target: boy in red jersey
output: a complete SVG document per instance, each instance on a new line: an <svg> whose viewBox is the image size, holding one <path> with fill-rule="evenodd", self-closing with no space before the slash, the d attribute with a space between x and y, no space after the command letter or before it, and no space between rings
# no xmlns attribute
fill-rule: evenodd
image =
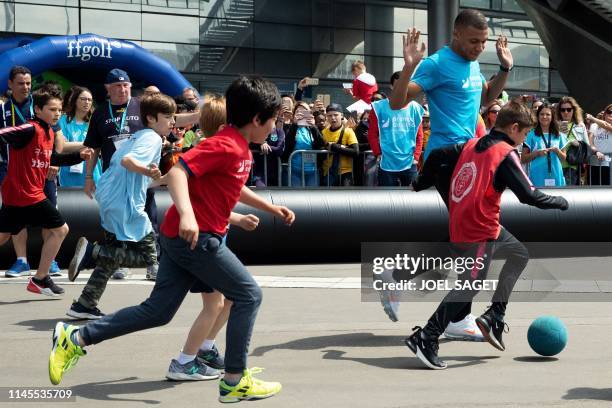
<svg viewBox="0 0 612 408"><path fill-rule="evenodd" d="M439 178L449 174L443 168L453 169L448 196L450 240L454 250L464 256L485 261L457 278L470 283L469 289L451 290L441 303L424 328L417 326L414 333L405 340L406 344L427 367L434 369L446 369L446 363L438 358L438 339L448 324L478 293L473 282L486 279L490 261L494 255L502 255L506 261L500 273L499 281L490 306L476 321L486 340L499 350L505 349L502 339L506 306L514 285L528 262L528 252L524 245L499 224L501 197L506 187L513 191L520 202L543 209L568 209L568 203L563 197L549 196L534 188L523 170L515 147L522 143L534 123L528 108L517 102L509 102L499 113L495 128L487 135L479 139L474 138L464 144L433 150L426 163L422 174L413 185L416 192L440 182Z"/></svg>
<svg viewBox="0 0 612 408"><path fill-rule="evenodd" d="M28 291L49 296L58 296L64 293L63 289L54 283L49 275L49 268L68 232L68 226L56 208L46 197L43 190L49 166L68 165L76 164L91 156L91 149L86 148L78 152L67 154L59 154L53 151L55 135L51 127L57 123L61 115L62 103L58 96L48 92L44 87L33 93L33 101L35 118L22 125L0 129L0 139L9 145L9 156L8 173L2 185L2 207L0 211L0 246L8 241L11 235L15 235L27 226L42 226L43 245L38 269L34 277L30 278L27 287Z"/></svg>
<svg viewBox="0 0 612 408"><path fill-rule="evenodd" d="M185 154L166 176L168 185L174 204L167 212L161 228L161 241L163 252L155 286L149 298L140 305L126 308L81 327L58 323L53 334L53 348L50 355L49 370L51 382L58 385L64 372L74 365L78 357L85 354L82 347L133 332L167 324L173 317L190 288L198 280L216 290L233 302L227 326L225 364L225 375L219 385L221 402L237 402L244 399L265 398L275 395L281 388L280 383L266 382L251 377L257 370L249 370L246 365L248 347L256 316L262 297L261 289L245 267L225 245L223 241L231 212L238 201L270 213L283 219L289 225L293 223L295 216L288 208L271 204L260 198L244 185L250 173L252 157L248 146L250 142L262 144L273 129L281 100L276 86L265 79L241 77L232 83L226 92L227 126L213 137L206 139Z"/></svg>

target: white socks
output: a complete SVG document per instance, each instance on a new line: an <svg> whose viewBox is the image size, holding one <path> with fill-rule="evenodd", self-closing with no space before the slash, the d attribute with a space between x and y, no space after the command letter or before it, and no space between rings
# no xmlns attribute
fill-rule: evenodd
<svg viewBox="0 0 612 408"><path fill-rule="evenodd" d="M23 263L27 263L27 257L19 257L18 256L17 261L22 261Z"/></svg>
<svg viewBox="0 0 612 408"><path fill-rule="evenodd" d="M178 357L177 360L181 365L183 365L194 360L196 357L196 355L188 355L181 352Z"/></svg>
<svg viewBox="0 0 612 408"><path fill-rule="evenodd" d="M202 344L200 347L200 350L206 351L212 349L215 343L215 341L213 338L212 340L206 339Z"/></svg>

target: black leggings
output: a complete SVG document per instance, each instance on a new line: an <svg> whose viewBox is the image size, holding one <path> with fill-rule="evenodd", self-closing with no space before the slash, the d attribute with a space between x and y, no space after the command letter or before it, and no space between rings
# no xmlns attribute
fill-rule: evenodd
<svg viewBox="0 0 612 408"><path fill-rule="evenodd" d="M491 259L495 256L505 258L505 262L500 273L498 284L493 296L492 305L493 312L500 318L504 316L508 301L515 284L528 262L529 256L526 247L509 232L502 227L499 237L495 240L472 246L467 250L470 254L462 256L469 256L473 257L487 255L484 264L484 268L477 270L472 273L467 272L459 278L463 281L485 280L487 276ZM429 320L424 330L427 335L437 338L443 333L449 322L454 321L465 311L466 306L471 306L472 300L479 291L471 288L462 290L452 290L445 297Z"/></svg>

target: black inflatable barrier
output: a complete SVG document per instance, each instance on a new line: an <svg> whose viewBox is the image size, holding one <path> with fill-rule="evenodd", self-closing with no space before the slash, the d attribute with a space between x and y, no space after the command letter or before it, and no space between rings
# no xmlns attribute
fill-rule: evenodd
<svg viewBox="0 0 612 408"><path fill-rule="evenodd" d="M231 227L227 244L245 263L260 264L346 262L360 262L361 242L438 242L448 238L447 213L446 208L434 189L417 193L404 189L361 188L349 189L277 189L255 190L257 194L278 205L286 205L296 213L296 223L291 227L285 226L282 221L260 211L241 205L236 208L236 212L256 214L261 220L255 232L246 232L237 227ZM502 204L502 224L522 242L550 242L555 244L529 246L531 257L555 257L612 256L612 244L608 243L612 230L612 188L569 188L564 189L545 189L546 193L564 196L570 202L570 209L564 212L557 210L542 210L521 204L510 191L504 192ZM63 244L57 258L63 269L67 266L78 238L85 235L90 241L102 238L97 202L85 196L81 189L60 189L58 193L58 206L71 230ZM37 265L42 244L39 230L31 229L28 242L28 256L31 266ZM162 189L155 192L160 222L171 202L170 194ZM11 244L5 244L0 249L0 268L7 269L15 258Z"/></svg>

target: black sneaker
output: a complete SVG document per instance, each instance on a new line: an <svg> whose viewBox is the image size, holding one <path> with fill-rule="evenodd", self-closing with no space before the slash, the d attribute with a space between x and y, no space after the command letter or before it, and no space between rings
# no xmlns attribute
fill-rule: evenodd
<svg viewBox="0 0 612 408"><path fill-rule="evenodd" d="M509 332L509 328L506 323L495 318L490 308L485 313L476 319L476 323L481 331L486 341L487 341L496 348L501 351L505 351L505 346L502 339L503 332Z"/></svg>
<svg viewBox="0 0 612 408"><path fill-rule="evenodd" d="M81 237L77 242L74 255L69 265L68 272L68 276L70 281L74 281L78 276L81 270L85 269L87 266L92 264L93 259L92 255L93 249L93 244L89 243L85 237Z"/></svg>
<svg viewBox="0 0 612 408"><path fill-rule="evenodd" d="M437 339L429 337L425 335L422 328L418 326L413 328L414 333L409 337L404 340L409 349L429 368L438 370L447 368L447 363L439 359L438 354L439 345Z"/></svg>
<svg viewBox="0 0 612 408"><path fill-rule="evenodd" d="M44 279L40 280L34 277L30 278L30 279L26 288L28 292L29 291L33 293L41 294L53 297L63 295L65 291L59 286L55 284L48 274Z"/></svg>
<svg viewBox="0 0 612 408"><path fill-rule="evenodd" d="M204 351L200 349L197 354L197 358L199 359L201 363L218 370L225 368L224 361L224 357L220 355L219 351L215 345L213 345L212 349Z"/></svg>
<svg viewBox="0 0 612 408"><path fill-rule="evenodd" d="M67 316L77 319L87 319L94 320L99 319L106 315L100 311L97 307L92 308L88 308L84 306L77 301L72 303L70 309L66 313Z"/></svg>

